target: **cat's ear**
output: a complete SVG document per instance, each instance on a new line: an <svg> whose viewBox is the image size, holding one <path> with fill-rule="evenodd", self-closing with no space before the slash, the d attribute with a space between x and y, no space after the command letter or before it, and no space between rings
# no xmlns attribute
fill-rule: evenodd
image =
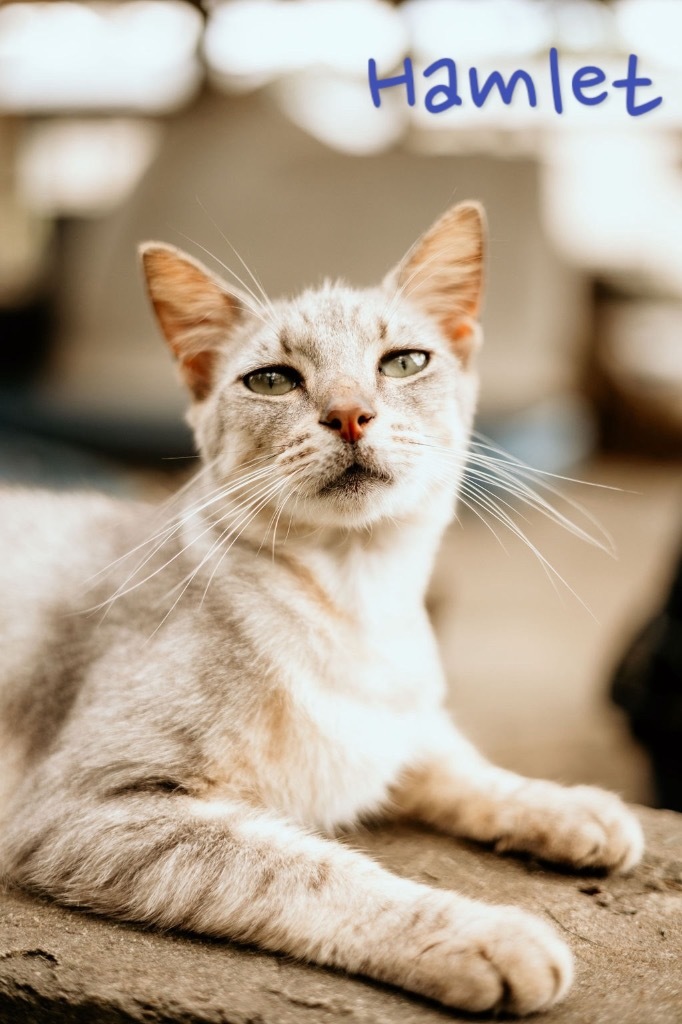
<svg viewBox="0 0 682 1024"><path fill-rule="evenodd" d="M149 296L162 332L178 362L182 377L196 400L204 399L211 389L218 353L244 314L244 304L238 296L199 262L171 245L149 242L140 246L139 250Z"/></svg>
<svg viewBox="0 0 682 1024"><path fill-rule="evenodd" d="M482 300L485 234L485 216L482 206L475 202L466 202L453 206L415 244L387 281L407 299L436 321L461 361L466 366L480 336L477 323Z"/></svg>

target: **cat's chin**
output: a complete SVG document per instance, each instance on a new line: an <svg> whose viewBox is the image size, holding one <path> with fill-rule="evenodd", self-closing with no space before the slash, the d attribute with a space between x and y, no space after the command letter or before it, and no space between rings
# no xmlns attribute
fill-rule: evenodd
<svg viewBox="0 0 682 1024"><path fill-rule="evenodd" d="M385 503L394 483L394 477L387 470L356 460L330 477L326 477L317 485L312 504L318 519L327 525L362 528L379 519L378 512Z"/></svg>
<svg viewBox="0 0 682 1024"><path fill-rule="evenodd" d="M397 522L410 523L423 520L425 515L424 493L415 481L408 481L375 471L362 472L350 467L332 481L327 481L301 503L296 511L297 515L303 512L308 527L364 531L380 527L383 522L395 526ZM432 510L430 505L427 517Z"/></svg>
<svg viewBox="0 0 682 1024"><path fill-rule="evenodd" d="M356 461L326 482L319 489L318 494L322 497L332 497L338 500L355 501L366 498L373 494L378 486L393 484L393 478L388 472L369 467Z"/></svg>

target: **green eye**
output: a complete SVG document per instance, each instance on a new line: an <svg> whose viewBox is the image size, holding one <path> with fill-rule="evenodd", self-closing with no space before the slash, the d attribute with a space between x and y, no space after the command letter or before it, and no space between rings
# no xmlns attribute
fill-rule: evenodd
<svg viewBox="0 0 682 1024"><path fill-rule="evenodd" d="M258 394L275 396L284 395L300 385L301 379L298 373L289 367L268 367L249 373L243 379L244 385L253 392Z"/></svg>
<svg viewBox="0 0 682 1024"><path fill-rule="evenodd" d="M416 374L425 368L429 361L429 353L416 350L389 353L380 360L380 372L389 377L406 377Z"/></svg>

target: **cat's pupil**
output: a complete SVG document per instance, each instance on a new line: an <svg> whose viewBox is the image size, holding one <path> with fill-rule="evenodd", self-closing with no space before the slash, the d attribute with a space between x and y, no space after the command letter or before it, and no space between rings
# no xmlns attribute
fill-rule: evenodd
<svg viewBox="0 0 682 1024"><path fill-rule="evenodd" d="M300 377L295 371L285 367L279 368L274 367L248 373L243 379L244 383L253 393L275 395L283 395L294 389L300 382Z"/></svg>
<svg viewBox="0 0 682 1024"><path fill-rule="evenodd" d="M425 367L429 360L429 353L422 351L413 350L405 352L390 353L381 359L380 369L383 374L393 377L406 377L417 373Z"/></svg>

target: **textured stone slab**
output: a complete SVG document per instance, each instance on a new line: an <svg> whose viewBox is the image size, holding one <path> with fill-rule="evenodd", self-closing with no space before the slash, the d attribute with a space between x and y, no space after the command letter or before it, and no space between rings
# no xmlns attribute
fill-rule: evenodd
<svg viewBox="0 0 682 1024"><path fill-rule="evenodd" d="M115 924L8 891L0 897L0 1021L21 1024L131 1024L190 1024L332 1024L434 1024L438 1021L472 1020L385 986L234 945L173 934L167 935ZM552 919L574 949L577 969L576 984L567 1002L533 1021L581 1024L682 1024L682 815L640 809L649 844L645 861L632 877L625 879L553 872L527 860L498 857L486 850L413 828L385 829L353 838L353 845L365 849L388 867L410 877L490 901L513 903Z"/></svg>

